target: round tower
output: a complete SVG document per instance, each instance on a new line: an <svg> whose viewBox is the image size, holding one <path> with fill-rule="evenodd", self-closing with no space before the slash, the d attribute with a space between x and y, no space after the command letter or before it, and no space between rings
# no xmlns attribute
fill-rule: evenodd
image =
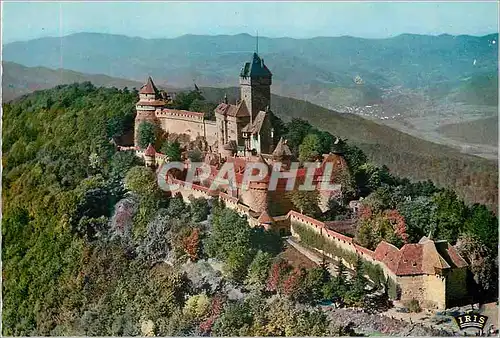
<svg viewBox="0 0 500 338"><path fill-rule="evenodd" d="M154 84L152 79L153 78L149 77L145 85L140 88L139 95L139 100L136 105L136 112L134 132L134 144L137 148L139 146L138 137L138 132L140 124L145 121L158 125L158 120L155 113L157 109L161 109L165 106L165 102L160 92Z"/></svg>
<svg viewBox="0 0 500 338"><path fill-rule="evenodd" d="M156 163L155 156L156 158L156 151L152 145L153 144L149 144L144 154L145 165L148 167L155 167Z"/></svg>
<svg viewBox="0 0 500 338"><path fill-rule="evenodd" d="M270 175L271 169L267 163L262 156L257 157L257 162L265 163L268 167L268 174L257 181L253 181L249 182L247 190L242 191L241 198L242 202L248 206L252 210L258 212L262 212L268 210L269 193L269 189ZM253 174L257 175L259 170L253 169L257 171Z"/></svg>

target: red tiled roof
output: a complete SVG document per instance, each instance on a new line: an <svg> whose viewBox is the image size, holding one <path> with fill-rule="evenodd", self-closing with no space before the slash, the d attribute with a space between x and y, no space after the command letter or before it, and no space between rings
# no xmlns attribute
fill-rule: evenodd
<svg viewBox="0 0 500 338"><path fill-rule="evenodd" d="M216 113L223 115L231 116L236 117L243 117L250 116L248 110L244 101L241 101L236 105L225 103L221 103L216 107L215 112Z"/></svg>
<svg viewBox="0 0 500 338"><path fill-rule="evenodd" d="M149 144L146 150L145 151L144 155L149 156L154 156L156 155L156 151L152 145L153 144Z"/></svg>
<svg viewBox="0 0 500 338"><path fill-rule="evenodd" d="M440 270L458 267L466 267L467 263L463 259L449 243L444 241L435 242L424 237L418 244L405 244L400 250L394 246L383 241L378 245L375 251L375 258L383 263L398 276L426 274L437 274Z"/></svg>
<svg viewBox="0 0 500 338"><path fill-rule="evenodd" d="M141 87L139 94L158 94L158 90L154 84L152 78L150 77L148 77L148 79L145 85Z"/></svg>
<svg viewBox="0 0 500 338"><path fill-rule="evenodd" d="M263 211L259 217L258 220L258 222L262 224L265 223L269 224L274 223L274 219L266 212L268 211Z"/></svg>
<svg viewBox="0 0 500 338"><path fill-rule="evenodd" d="M427 273L428 274L432 274L435 272L424 268L423 263L424 249L423 245L419 244L405 244L401 249L401 255L396 273L396 275L415 275Z"/></svg>
<svg viewBox="0 0 500 338"><path fill-rule="evenodd" d="M137 105L152 106L165 106L165 102L161 100L154 100L150 101L141 101L137 102Z"/></svg>
<svg viewBox="0 0 500 338"><path fill-rule="evenodd" d="M460 268L468 266L467 262L463 259L453 246L448 243L449 242L441 241L437 241L435 244L436 248L439 253L446 261L451 267L456 267Z"/></svg>

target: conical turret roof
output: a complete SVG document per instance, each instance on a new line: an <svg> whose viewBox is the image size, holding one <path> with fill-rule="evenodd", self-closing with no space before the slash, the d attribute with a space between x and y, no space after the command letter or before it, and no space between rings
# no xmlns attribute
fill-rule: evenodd
<svg viewBox="0 0 500 338"><path fill-rule="evenodd" d="M270 216L266 210L264 210L261 214L258 219L258 222L261 224L270 224L274 223L274 219Z"/></svg>
<svg viewBox="0 0 500 338"><path fill-rule="evenodd" d="M286 142L282 137L278 143L272 154L275 157L292 156L292 153Z"/></svg>
<svg viewBox="0 0 500 338"><path fill-rule="evenodd" d="M156 155L156 151L154 147L153 147L151 143L150 143L145 151L145 156L154 156Z"/></svg>
<svg viewBox="0 0 500 338"><path fill-rule="evenodd" d="M153 82L152 78L149 76L147 81L145 85L141 87L139 94L159 94L159 91Z"/></svg>

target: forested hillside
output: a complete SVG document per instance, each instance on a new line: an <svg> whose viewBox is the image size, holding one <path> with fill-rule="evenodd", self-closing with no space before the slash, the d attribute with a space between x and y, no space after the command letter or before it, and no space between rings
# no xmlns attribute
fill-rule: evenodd
<svg viewBox="0 0 500 338"><path fill-rule="evenodd" d="M306 270L281 260L282 242L276 234L249 227L246 219L216 202L211 205L204 199L195 199L187 206L181 198L165 196L159 188L154 173L141 164L133 152L117 152L109 141L112 136L119 136L132 128L137 92L110 88L96 88L88 82L36 92L4 106L3 125L2 222L3 306L2 321L3 335L86 335L91 336L142 335L177 336L183 335L242 336L325 336L354 334L347 323L338 323L318 306L320 302L334 300L346 306L374 308L387 306L388 282L380 279L373 283L379 298L367 297L365 272L371 273L370 265L357 261L351 280L341 273L336 277L329 276L324 266ZM361 220L367 224L373 221L387 225L387 210L396 208L404 216L411 241L430 231L458 245L466 258L482 257L471 268L483 296L494 290L497 237L497 219L482 205L466 206L452 191L438 189L430 182L414 184L389 174L386 167L379 168L368 162L363 152L351 144L342 142L351 171L355 189L346 192L346 198L366 196L365 203L374 212ZM303 158L324 151L317 146L332 146L333 136L312 128L306 121L294 119L280 129ZM373 232L358 233L356 240L369 246L389 233L384 229L373 228ZM399 334L407 331L405 325L384 333ZM423 329L425 334L438 335L437 330ZM339 215L321 215L328 218L340 216L346 210L336 210ZM337 271L345 271L340 263Z"/></svg>
<svg viewBox="0 0 500 338"><path fill-rule="evenodd" d="M138 82L124 79L114 78L104 75L95 75L85 74L74 71L63 69L56 70L43 67L28 67L12 62L2 61L3 70L2 79L2 98L4 102L9 101L19 96L33 92L33 91L52 88L58 85L89 81L98 86L123 88L125 87L132 88L141 86L143 82Z"/></svg>

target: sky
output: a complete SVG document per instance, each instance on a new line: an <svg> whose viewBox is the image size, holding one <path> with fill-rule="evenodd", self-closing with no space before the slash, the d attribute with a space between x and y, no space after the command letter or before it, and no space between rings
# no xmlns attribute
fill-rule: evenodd
<svg viewBox="0 0 500 338"><path fill-rule="evenodd" d="M339 36L346 35L369 38L383 38L406 33L440 35L445 33L455 35L463 34L482 35L498 32L498 5L497 1L479 2L213 2L20 2L8 2L2 1L2 31L3 43L31 39L48 36L61 36L81 32L98 32L150 38L170 38L188 34L206 34L211 35L248 33L254 36L258 30L259 36L278 37L307 38L317 36Z"/></svg>

